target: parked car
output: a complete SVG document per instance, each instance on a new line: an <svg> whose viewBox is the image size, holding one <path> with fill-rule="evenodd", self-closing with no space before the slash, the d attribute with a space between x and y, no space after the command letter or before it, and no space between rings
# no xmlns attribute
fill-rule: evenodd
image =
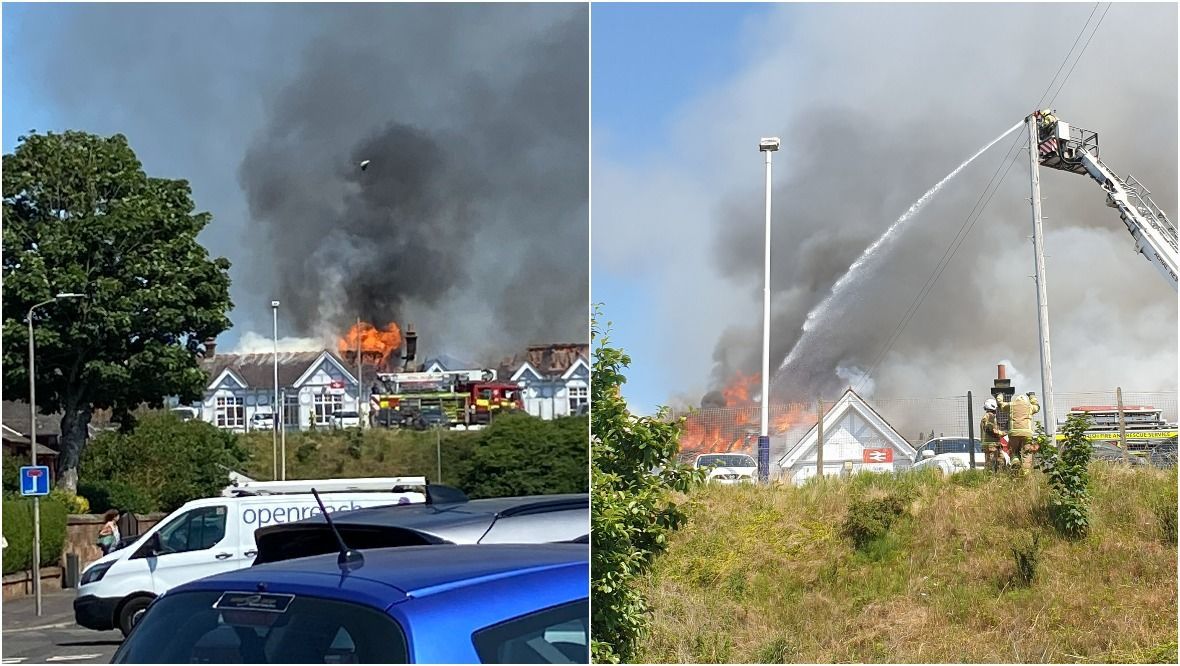
<svg viewBox="0 0 1180 666"><path fill-rule="evenodd" d="M916 449L915 467L927 458L925 452L930 451L934 457L945 460L939 456L952 455L962 461L961 469L966 469L970 467L970 450L967 437L940 437L929 440ZM975 457L975 469L986 469L985 454L980 440L974 439ZM1006 463L1010 463L1010 456L1005 452L1001 451Z"/></svg>
<svg viewBox="0 0 1180 666"><path fill-rule="evenodd" d="M333 522L351 548L368 548L436 544L548 543L586 539L589 533L589 498L587 494L547 495L469 500L457 491L438 492L441 486L430 485L428 503L380 507L333 515ZM335 535L321 516L262 527L255 534L258 552L255 565L333 552L338 548Z"/></svg>
<svg viewBox="0 0 1180 666"><path fill-rule="evenodd" d="M1173 438L1153 446L1149 455L1149 461L1153 466L1161 468L1173 468L1177 466L1177 439Z"/></svg>
<svg viewBox="0 0 1180 666"><path fill-rule="evenodd" d="M725 453L727 454L704 454L697 456L694 462L694 469L709 469L706 483L717 483L723 485L731 485L743 483L755 483L758 471L757 464L753 457L745 454Z"/></svg>
<svg viewBox="0 0 1180 666"><path fill-rule="evenodd" d="M256 412L251 416L250 423L250 430L272 430L275 426L275 417L273 413L269 412Z"/></svg>
<svg viewBox="0 0 1180 666"><path fill-rule="evenodd" d="M355 411L350 411L338 410L329 417L329 426L334 429L361 428L361 422L359 413Z"/></svg>
<svg viewBox="0 0 1180 666"><path fill-rule="evenodd" d="M339 565L338 552L258 566L202 579L179 587L160 597L112 658L115 663L589 663L588 546L579 544L519 545L426 546L362 551L363 562Z"/></svg>
<svg viewBox="0 0 1180 666"><path fill-rule="evenodd" d="M176 586L201 577L249 566L256 554L255 529L260 526L319 513L319 507L313 496L304 492L205 498L188 502L135 539L133 543L100 558L83 571L73 604L76 623L84 627L101 631L118 629L127 636L153 598ZM389 488L383 492L325 492L322 496L330 512L346 512L367 507L395 504L400 501L423 503L427 495L421 492L404 492Z"/></svg>

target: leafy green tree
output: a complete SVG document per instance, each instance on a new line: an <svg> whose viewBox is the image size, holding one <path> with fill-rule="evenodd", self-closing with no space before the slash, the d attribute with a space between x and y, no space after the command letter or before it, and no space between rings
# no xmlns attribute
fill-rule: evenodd
<svg viewBox="0 0 1180 666"><path fill-rule="evenodd" d="M82 463L84 482L81 489L96 512L102 507L141 511L171 511L190 500L217 495L228 483L228 470L240 467L247 457L236 436L202 421L183 421L167 411L144 415L130 432L104 432L87 447Z"/></svg>
<svg viewBox="0 0 1180 666"><path fill-rule="evenodd" d="M77 131L22 136L14 152L3 156L3 389L6 397L28 400L27 312L31 306L66 291L83 294L85 298L58 301L35 312L37 406L45 413L63 412L59 483L76 490L78 468L93 410L109 408L125 428L133 422L129 411L143 403L160 407L165 396L178 395L183 401L196 400L206 379L195 360L199 344L229 328L229 262L223 258L211 259L196 237L212 218L208 213L195 213L188 181L148 177L124 136L101 137Z"/></svg>
<svg viewBox="0 0 1180 666"><path fill-rule="evenodd" d="M679 423L669 421L665 408L652 418L632 415L620 391L631 359L622 351L611 347L608 332L599 331L597 311L591 330L595 343L591 388L591 430L593 434L591 476L592 520L591 588L592 602L592 654L594 663L634 662L637 644L648 624L647 602L636 588L636 581L648 571L656 555L666 549L668 535L686 521L686 513L677 505L673 491L686 491L702 475L674 462L679 449Z"/></svg>
<svg viewBox="0 0 1180 666"><path fill-rule="evenodd" d="M541 494L586 492L588 488L587 469L589 441L587 417L570 417L546 421L521 412L498 416L482 435L460 475L462 489L471 497L494 497Z"/></svg>

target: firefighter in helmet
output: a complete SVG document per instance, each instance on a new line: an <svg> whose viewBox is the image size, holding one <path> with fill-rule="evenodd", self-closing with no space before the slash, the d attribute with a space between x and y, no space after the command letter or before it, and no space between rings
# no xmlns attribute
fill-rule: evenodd
<svg viewBox="0 0 1180 666"><path fill-rule="evenodd" d="M1037 112L1036 115L1039 119L1039 131L1041 138L1046 138L1052 133L1053 129L1057 122L1057 119L1052 109L1044 109Z"/></svg>
<svg viewBox="0 0 1180 666"><path fill-rule="evenodd" d="M1017 464L1018 457L1022 475L1027 475L1032 469L1033 456L1039 447L1033 438L1033 417L1040 409L1038 401L1034 392L1029 392L1023 395L1018 395L1005 405L1009 413L1009 444L1013 465Z"/></svg>
<svg viewBox="0 0 1180 666"><path fill-rule="evenodd" d="M1000 448L1000 440L1006 434L999 426L997 418L997 403L994 398L990 398L984 402L984 415L980 422L980 428L986 468L990 471L998 471L1003 465L1003 458Z"/></svg>

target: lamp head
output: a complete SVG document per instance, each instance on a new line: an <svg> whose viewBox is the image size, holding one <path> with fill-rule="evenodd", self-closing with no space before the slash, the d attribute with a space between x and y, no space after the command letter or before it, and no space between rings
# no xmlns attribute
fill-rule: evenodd
<svg viewBox="0 0 1180 666"><path fill-rule="evenodd" d="M759 140L759 150L762 152L774 152L778 151L781 143L779 137L766 137Z"/></svg>

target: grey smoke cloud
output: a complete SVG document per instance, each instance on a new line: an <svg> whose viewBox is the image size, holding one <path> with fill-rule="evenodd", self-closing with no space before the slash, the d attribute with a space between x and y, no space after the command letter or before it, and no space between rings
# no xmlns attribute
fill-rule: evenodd
<svg viewBox="0 0 1180 666"><path fill-rule="evenodd" d="M621 227L649 214L650 202L684 197L695 210L624 236L646 253L658 237L684 258L649 276L666 296L667 321L656 322L680 366L666 371L676 392L695 384L701 396L737 373L757 371L760 361L762 198L758 136L780 134L784 145L775 158L772 324L772 368L797 341L805 316L861 252L927 189L1034 107L1093 5L795 5L778 9L750 28L748 66L681 112L667 161L657 161L644 179L625 166L595 159L595 265L625 275L636 258L622 243L599 244L614 219ZM1108 390L1119 384L1147 390L1176 390L1176 294L1133 249L1130 237L1095 183L1079 176L1043 170L1051 316L1057 391ZM1035 377L1039 367L1026 158L1018 160L985 212L873 376L878 395L904 397L955 395L984 389L1003 358ZM1100 133L1104 159L1123 176L1129 171L1146 182L1165 211L1176 210L1176 7L1168 5L1114 5L1054 105L1063 119ZM882 268L850 298L839 300L835 315L793 373L773 383L775 400L832 397L848 385L849 369L871 367L995 171L1014 137L1000 143L944 188L900 235Z"/></svg>
<svg viewBox="0 0 1180 666"><path fill-rule="evenodd" d="M422 334L422 351L492 359L533 342L585 339L587 326L587 8L544 5L140 5L26 9L21 25L24 59L9 66L25 68L41 97L52 101L59 127L126 133L150 172L190 179L198 206L215 214L202 240L233 263L234 339L250 332L270 333L270 299L281 299L280 335L332 340L359 315L379 323L412 321ZM372 160L364 173L357 168L360 159Z"/></svg>

